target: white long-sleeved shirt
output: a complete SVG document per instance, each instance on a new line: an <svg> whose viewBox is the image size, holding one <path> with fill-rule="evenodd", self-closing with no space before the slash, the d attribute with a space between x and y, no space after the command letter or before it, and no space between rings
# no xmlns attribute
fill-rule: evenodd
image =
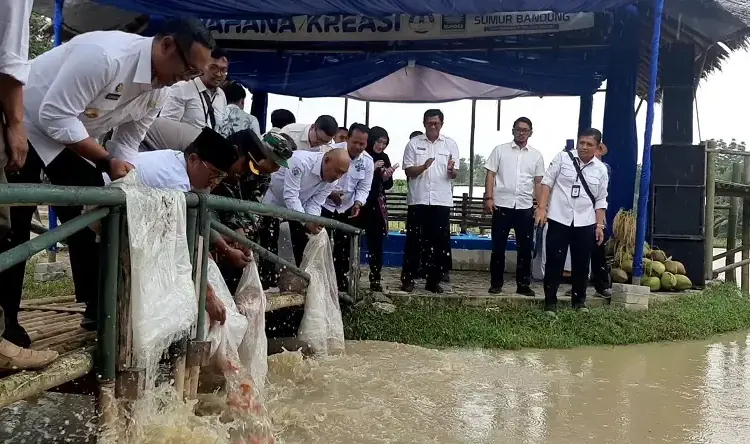
<svg viewBox="0 0 750 444"><path fill-rule="evenodd" d="M24 90L25 125L29 140L44 163L49 164L67 145L79 142L89 137L98 138L115 127L114 135L105 148L116 158L131 162L135 161L139 146L149 127L156 117L169 92L168 88L153 88L151 58L153 39L119 31L100 31L82 34L34 59L31 63L29 78Z"/></svg>
<svg viewBox="0 0 750 444"><path fill-rule="evenodd" d="M180 151L166 149L164 150L152 151L139 153L134 163L139 181L146 186L155 188L176 190L186 192L192 191L189 177L187 171L187 165L184 152Z"/></svg>
<svg viewBox="0 0 750 444"><path fill-rule="evenodd" d="M11 76L24 85L27 81L29 70L28 52L29 48L29 21L33 5L33 0L0 1L0 73Z"/></svg>
<svg viewBox="0 0 750 444"><path fill-rule="evenodd" d="M338 180L330 183L324 181L322 177L322 164L325 152L298 151L294 152L288 163L288 168L281 168L271 176L271 183L263 199L263 203L275 205L311 215L319 216L323 205L326 199L337 186Z"/></svg>
<svg viewBox="0 0 750 444"><path fill-rule="evenodd" d="M342 204L338 207L330 198L325 200L323 207L329 211L336 213L344 213L354 206L355 202L359 202L362 206L366 203L370 190L374 174L374 162L371 156L367 152L363 152L358 156L352 160L350 166L346 174L339 179L335 191L342 191L344 194L342 198ZM347 142L343 142L321 149L324 153L332 149L347 149Z"/></svg>
<svg viewBox="0 0 750 444"><path fill-rule="evenodd" d="M227 106L226 96L221 88L217 88L213 91L209 90L200 79L200 77L192 80L179 82L172 86L169 97L165 102L160 117L183 122L200 129L205 127L218 128L222 123L225 117ZM216 125L212 127L209 112L209 100L213 109ZM203 91L208 95L208 101L204 96Z"/></svg>
<svg viewBox="0 0 750 444"><path fill-rule="evenodd" d="M534 189L536 177L543 177L545 171L543 157L539 151L528 145L522 148L518 146L513 142L497 145L488 157L484 167L495 174L493 200L495 206L513 209L530 209L533 205Z"/></svg>
<svg viewBox="0 0 750 444"><path fill-rule="evenodd" d="M575 161L579 163L583 175L595 200L594 205L579 181L575 166L566 152L558 153L547 170L542 180L542 184L551 187L550 198L547 213L548 218L564 225L579 227L596 224L596 209L606 209L608 193L608 175L606 167L600 160L595 157L587 163L582 163L576 150L572 150ZM572 189L574 185L580 186L579 197L572 198Z"/></svg>
<svg viewBox="0 0 750 444"><path fill-rule="evenodd" d="M459 160L459 150L455 141L448 137L441 135L432 143L424 134L411 139L405 149L403 159L403 168L406 169L410 167L423 165L430 158L434 158L432 165L425 171L417 177L408 179L407 205L420 205L453 206L452 185L452 180L449 176L447 168L449 160L454 160L457 169Z"/></svg>

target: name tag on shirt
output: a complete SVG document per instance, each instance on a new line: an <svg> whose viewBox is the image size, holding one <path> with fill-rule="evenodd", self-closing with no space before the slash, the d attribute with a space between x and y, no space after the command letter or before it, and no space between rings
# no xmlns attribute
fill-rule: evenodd
<svg viewBox="0 0 750 444"><path fill-rule="evenodd" d="M105 96L105 99L110 100L116 101L120 99L121 97L121 95L120 94L110 93Z"/></svg>
<svg viewBox="0 0 750 444"><path fill-rule="evenodd" d="M580 190L581 186L576 184L571 187L571 197L574 198L578 198L580 195Z"/></svg>

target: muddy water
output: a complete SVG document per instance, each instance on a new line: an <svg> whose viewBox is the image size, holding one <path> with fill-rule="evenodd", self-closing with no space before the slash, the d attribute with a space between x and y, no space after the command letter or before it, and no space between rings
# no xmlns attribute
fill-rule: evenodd
<svg viewBox="0 0 750 444"><path fill-rule="evenodd" d="M397 344L368 342L349 342L346 357L307 361L294 354L276 355L270 362L269 408L280 442L292 444L471 443L618 443L714 443L718 444L747 443L750 435L750 337L744 334L724 337L708 342L662 344L604 349L592 348L575 350L503 352L476 350L434 350ZM92 417L88 403L67 396L47 395L32 403L19 403L0 412L0 443L83 442Z"/></svg>

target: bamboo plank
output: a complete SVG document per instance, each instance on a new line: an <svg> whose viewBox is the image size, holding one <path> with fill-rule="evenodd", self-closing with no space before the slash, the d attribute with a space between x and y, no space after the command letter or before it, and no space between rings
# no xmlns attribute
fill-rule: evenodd
<svg viewBox="0 0 750 444"><path fill-rule="evenodd" d="M75 296L74 295L70 296L63 296L59 297L43 298L24 300L24 303L28 305L41 305L53 303L66 302L75 302Z"/></svg>
<svg viewBox="0 0 750 444"><path fill-rule="evenodd" d="M79 327L78 329L73 330L45 339L39 341L32 344L31 348L34 350L43 350L49 348L53 348L55 344L63 343L73 338L86 333L93 333Z"/></svg>
<svg viewBox="0 0 750 444"><path fill-rule="evenodd" d="M305 295L289 292L267 295L266 313L272 311L282 308L304 305L305 301Z"/></svg>
<svg viewBox="0 0 750 444"><path fill-rule="evenodd" d="M22 305L20 310L27 310L31 311L36 310L44 310L57 312L78 313L84 313L86 308L78 307L62 307L46 305L37 307L33 306L26 306Z"/></svg>

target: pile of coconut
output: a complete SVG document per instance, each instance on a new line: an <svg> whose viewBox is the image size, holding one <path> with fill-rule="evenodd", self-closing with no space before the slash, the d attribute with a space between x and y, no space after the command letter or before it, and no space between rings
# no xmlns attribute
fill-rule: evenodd
<svg viewBox="0 0 750 444"><path fill-rule="evenodd" d="M643 264L644 272L640 285L649 287L651 291L682 291L692 288L692 283L686 275L686 271L684 265L668 256L663 250L653 249L645 242L643 250ZM607 253L613 267L611 271L612 281L616 283L632 283L633 257L635 241L635 217L633 212L620 210L614 219L613 228L613 236L607 243Z"/></svg>

